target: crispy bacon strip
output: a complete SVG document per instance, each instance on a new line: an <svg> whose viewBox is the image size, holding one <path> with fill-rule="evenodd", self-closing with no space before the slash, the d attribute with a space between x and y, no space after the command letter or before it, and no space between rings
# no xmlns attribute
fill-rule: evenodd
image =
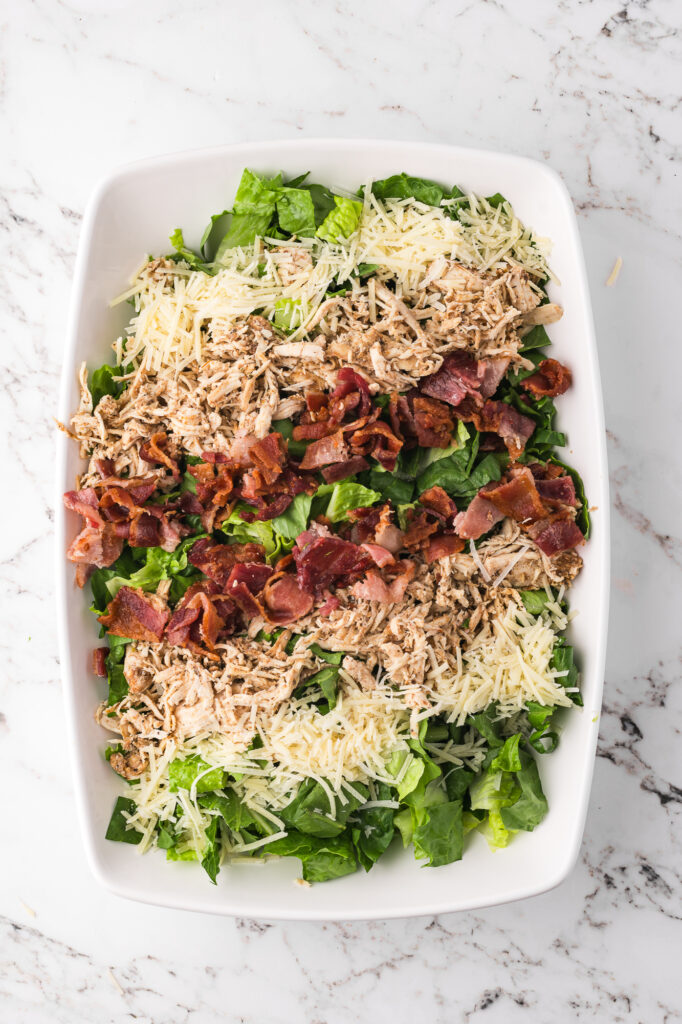
<svg viewBox="0 0 682 1024"><path fill-rule="evenodd" d="M534 373L520 383L523 388L536 397L555 397L565 393L572 384L572 374L569 368L554 359L550 358L542 360Z"/></svg>
<svg viewBox="0 0 682 1024"><path fill-rule="evenodd" d="M134 640L153 642L160 642L169 614L167 606L158 597L147 595L140 589L122 586L103 615L98 616L98 620L109 633Z"/></svg>

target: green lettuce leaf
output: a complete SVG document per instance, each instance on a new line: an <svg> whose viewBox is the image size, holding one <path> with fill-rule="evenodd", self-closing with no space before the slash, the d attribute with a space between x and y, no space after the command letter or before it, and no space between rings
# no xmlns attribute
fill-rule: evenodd
<svg viewBox="0 0 682 1024"><path fill-rule="evenodd" d="M314 780L309 778L302 782L293 800L281 811L280 816L288 826L307 835L323 838L338 836L344 829L350 816L367 797L367 789L361 784L357 784L353 787L364 796L362 801L348 794L347 803L342 805L340 800L336 800L334 818L329 817L332 812L328 796L320 784Z"/></svg>
<svg viewBox="0 0 682 1024"><path fill-rule="evenodd" d="M302 878L311 883L326 881L352 873L358 869L351 837L347 833L334 837L317 837L292 831L287 836L264 847L262 853L266 855L293 856L298 857L302 863Z"/></svg>
<svg viewBox="0 0 682 1024"><path fill-rule="evenodd" d="M136 811L136 805L133 800L122 797L118 797L115 804L112 815L105 834L105 838L112 841L122 842L135 845L139 844L143 838L142 833L127 827L127 823L123 813L132 814Z"/></svg>
<svg viewBox="0 0 682 1024"><path fill-rule="evenodd" d="M219 818L214 816L205 831L205 836L206 844L202 858L201 864L213 884L217 884L217 875L220 869L221 851L221 846L219 834Z"/></svg>
<svg viewBox="0 0 682 1024"><path fill-rule="evenodd" d="M272 564L289 551L292 545L280 534L276 532L273 526L275 520L246 522L241 519L240 512L240 506L237 506L226 520L221 523L221 531L233 542L241 544L252 542L262 544L265 550L268 561Z"/></svg>
<svg viewBox="0 0 682 1024"><path fill-rule="evenodd" d="M301 323L301 307L300 300L285 298L276 300L272 322L277 328L285 332L289 333L295 330Z"/></svg>
<svg viewBox="0 0 682 1024"><path fill-rule="evenodd" d="M287 541L293 541L306 529L313 498L308 494L301 493L296 496L290 506L279 516L269 521L272 525L275 534Z"/></svg>
<svg viewBox="0 0 682 1024"><path fill-rule="evenodd" d="M333 524L347 519L347 513L356 508L371 506L381 499L381 494L349 479L337 483L321 485L315 493L314 498L318 509L317 499L328 499L326 503L319 506L325 515Z"/></svg>
<svg viewBox="0 0 682 1024"><path fill-rule="evenodd" d="M106 579L105 585L108 596L107 600L111 600L117 593L121 586L125 585L149 592L155 591L161 581L169 579L174 580L181 575L186 576L186 584L180 587L181 592L177 596L171 591L171 600L178 600L191 583L201 579L201 573L188 563L187 553L200 536L206 536L205 532L188 538L180 543L173 552L168 552L159 547L140 549L132 549L132 554L138 564L142 559L142 566L131 573L121 573Z"/></svg>
<svg viewBox="0 0 682 1024"><path fill-rule="evenodd" d="M383 200L391 198L402 199L413 198L427 205L440 206L441 202L445 196L446 190L436 183L427 179L410 176L403 172L378 181L372 182L371 191L378 199Z"/></svg>
<svg viewBox="0 0 682 1024"><path fill-rule="evenodd" d="M334 195L334 208L326 217L317 230L317 236L327 241L334 243L340 240L349 238L355 231L358 225L362 210L362 203Z"/></svg>
<svg viewBox="0 0 682 1024"><path fill-rule="evenodd" d="M282 186L281 175L271 179L262 178L245 168L235 197L230 227L222 239L216 253L215 259L218 263L230 248L252 244L257 236L261 237L266 236L276 211L277 199Z"/></svg>
<svg viewBox="0 0 682 1024"><path fill-rule="evenodd" d="M385 500L389 500L396 505L402 505L410 503L414 494L414 481L404 479L395 472L390 472L374 467L358 476L358 480Z"/></svg>
<svg viewBox="0 0 682 1024"><path fill-rule="evenodd" d="M203 793L222 789L226 782L227 775L221 767L212 767L198 755L193 755L183 759L176 759L169 763L169 788L170 792L176 792L180 789L190 790L197 779L196 788L196 793Z"/></svg>
<svg viewBox="0 0 682 1024"><path fill-rule="evenodd" d="M271 835L276 828L273 823L250 808L237 795L233 788L228 787L220 792L201 793L198 797L199 806L207 810L216 811L221 817L225 824L232 832L252 834L256 836Z"/></svg>
<svg viewBox="0 0 682 1024"><path fill-rule="evenodd" d="M214 269L203 260L200 254L186 246L184 239L182 228L176 228L168 238L175 251L175 256L170 258L180 259L185 262L192 270L212 274L214 273Z"/></svg>
<svg viewBox="0 0 682 1024"><path fill-rule="evenodd" d="M503 745L496 754L490 765L489 771L517 772L520 771L522 766L519 751L519 743L522 738L520 733L509 737L505 741Z"/></svg>
<svg viewBox="0 0 682 1024"><path fill-rule="evenodd" d="M111 395L117 399L127 386L126 382L115 380L115 377L131 372L133 366L113 366L105 364L90 373L89 385L94 411L104 395Z"/></svg>
<svg viewBox="0 0 682 1024"><path fill-rule="evenodd" d="M426 859L430 866L441 866L461 859L463 850L463 824L462 819L463 807L461 799L447 802L440 802L432 806L427 806L421 821L415 825L412 838L415 850L415 857L420 860Z"/></svg>
<svg viewBox="0 0 682 1024"><path fill-rule="evenodd" d="M312 197L309 190L301 188L282 187L279 191L276 206L278 220L280 229L287 234L302 237L311 237L315 235L316 229L315 209Z"/></svg>
<svg viewBox="0 0 682 1024"><path fill-rule="evenodd" d="M368 872L387 849L395 835L394 812L392 808L377 807L373 808L360 808L353 817L353 825L351 833L358 860L364 869ZM386 783L379 783L376 787L376 800L391 800L393 796L391 788Z"/></svg>
<svg viewBox="0 0 682 1024"><path fill-rule="evenodd" d="M514 777L521 791L517 800L511 805L501 805L500 814L503 825L508 829L532 831L544 818L548 809L548 804L542 788L537 765L534 759L530 756L521 752L522 767Z"/></svg>

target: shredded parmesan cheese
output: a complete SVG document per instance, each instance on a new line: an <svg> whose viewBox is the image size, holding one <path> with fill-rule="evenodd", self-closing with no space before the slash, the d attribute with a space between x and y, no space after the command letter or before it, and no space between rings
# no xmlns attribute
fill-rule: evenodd
<svg viewBox="0 0 682 1024"><path fill-rule="evenodd" d="M616 282L620 273L623 263L623 259L619 256L616 260L610 274L605 283L607 287L613 286Z"/></svg>
<svg viewBox="0 0 682 1024"><path fill-rule="evenodd" d="M292 341L305 337L318 321L318 312L333 281L347 283L360 263L376 265L378 280L394 279L397 295L409 299L422 287L429 267L442 259L455 259L482 270L522 267L537 278L551 276L546 257L550 243L534 237L520 222L507 202L493 208L487 201L472 194L457 207L457 220L445 207L430 207L411 199L378 201L367 189L358 230L348 239L337 245L311 238L283 243L275 239L256 240L256 244L228 250L214 277L180 263L157 260L139 267L129 287L114 302L133 299L136 310L125 339L118 339L115 348L118 362L131 362L153 372L168 364L178 370L201 360L203 332L211 320L221 320L227 327L257 311L272 320L278 312L288 318ZM373 323L378 316L373 282L369 290L370 318ZM289 261L284 272L283 253Z"/></svg>

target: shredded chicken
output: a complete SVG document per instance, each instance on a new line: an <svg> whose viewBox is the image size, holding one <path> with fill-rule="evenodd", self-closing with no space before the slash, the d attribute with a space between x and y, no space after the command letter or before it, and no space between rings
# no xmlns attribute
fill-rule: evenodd
<svg viewBox="0 0 682 1024"><path fill-rule="evenodd" d="M81 402L70 426L80 443L81 456L90 459L89 471L80 479L83 487L96 480L94 459L113 458L117 473L143 474L149 466L140 460L139 448L159 428L168 432L171 447L199 455L205 450L227 451L235 437L267 434L274 420L295 416L303 408L303 391L334 388L339 368L350 364L364 374L374 392L405 390L439 368L448 351L465 348L477 357L508 356L514 363L526 364L519 352L520 336L531 324L551 322L562 314L558 305L538 306L541 294L525 270L515 267L482 273L441 257L432 263L411 306L377 278L323 303L309 329L309 340L290 342L265 318L254 315L229 323L213 318L204 333L201 362L192 362L179 372L169 366L153 373L141 368L124 378L128 385L119 397L104 396L93 411L85 366L80 372ZM310 252L283 247L270 253L284 282L310 271ZM144 269L154 281L170 282L177 265L167 260L155 260Z"/></svg>
<svg viewBox="0 0 682 1024"><path fill-rule="evenodd" d="M316 667L316 660L305 646L299 644L290 656L285 649L291 634L285 631L271 647L244 637L237 637L216 646L219 662L195 655L187 649L165 643L132 643L128 647L123 668L130 693L114 707L100 706L97 717L101 725L121 736L126 753L117 764L127 770L145 758L144 751L149 744L157 745L172 737L180 740L206 732L219 731L239 743L249 744L255 732L255 719L258 711L274 711Z"/></svg>
<svg viewBox="0 0 682 1024"><path fill-rule="evenodd" d="M319 665L309 648L315 642L326 650L344 652L342 671L366 691L376 688L378 676L399 687L414 730L418 711L429 707L427 676L435 663L456 670L459 649L465 650L514 599L518 601L517 588L540 588L570 583L581 567L581 559L573 550L550 560L525 537L513 521L505 519L499 534L478 544L478 555L493 580L485 586L471 556L461 553L429 563L420 562L400 604L355 599L350 590L336 592L341 605L326 616L316 611L296 623L295 632L303 636L290 655L285 649L292 632L286 630L270 648L252 637L236 637L217 646L218 662L164 642L156 644L137 643L129 645L123 667L130 693L115 707L101 706L97 715L100 723L123 738L124 753L112 756L112 766L126 778L134 778L145 769L147 745L163 744L170 737L181 740L207 732L219 732L246 746L255 733L258 712L274 712ZM494 587L494 577L513 564L502 585ZM249 630L253 635L263 623L254 619Z"/></svg>

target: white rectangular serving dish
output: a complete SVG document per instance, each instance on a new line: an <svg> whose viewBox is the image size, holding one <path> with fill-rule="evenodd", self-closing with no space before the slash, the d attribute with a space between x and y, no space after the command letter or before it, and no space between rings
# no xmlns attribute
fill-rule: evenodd
<svg viewBox="0 0 682 1024"><path fill-rule="evenodd" d="M105 840L105 830L121 784L102 757L105 735L94 720L94 709L105 690L91 672L91 651L97 644L97 628L86 595L74 585L74 567L64 559L66 548L79 529L79 517L62 509L61 492L72 488L79 465L77 446L61 433L57 443L57 563L60 651L77 798L88 859L95 877L112 891L127 898L175 908L267 919L364 919L430 914L483 907L543 893L566 878L577 859L584 827L597 739L607 632L609 544L608 486L602 401L594 329L583 257L572 202L559 176L542 163L512 155L440 145L362 140L323 139L240 144L148 160L116 171L97 188L85 215L76 266L61 389L60 418L67 423L78 402L77 367L84 360L93 368L111 357L111 341L121 333L131 307L108 307L145 255L167 252L169 231L181 225L189 244L196 245L209 215L230 205L243 168L294 175L310 170L312 180L353 191L366 180L403 171L488 195L500 191L508 197L522 221L553 241L552 266L562 284L550 287L550 298L565 307L564 318L550 328L553 355L574 369L574 384L558 403L560 425L569 435L567 457L582 474L593 511L593 535L584 550L585 567L571 592L571 607L577 614L570 631L582 671L583 708L566 715L557 752L541 760L540 770L550 809L545 821L532 833L519 833L507 849L493 853L478 833L469 840L462 862L439 868L419 867L411 851L393 850L372 870L308 888L293 884L300 871L297 859L224 866L215 888L196 864L166 863L161 852L138 856L134 847Z"/></svg>

